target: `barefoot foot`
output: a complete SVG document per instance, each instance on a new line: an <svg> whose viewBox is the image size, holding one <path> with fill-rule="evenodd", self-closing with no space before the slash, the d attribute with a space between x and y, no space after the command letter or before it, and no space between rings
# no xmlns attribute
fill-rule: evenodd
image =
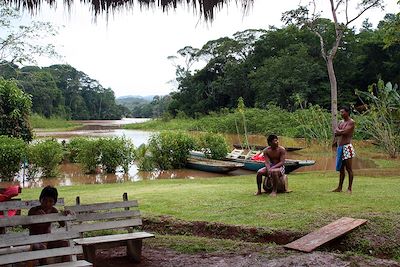
<svg viewBox="0 0 400 267"><path fill-rule="evenodd" d="M263 193L260 191L258 191L253 194L256 196L261 195Z"/></svg>
<svg viewBox="0 0 400 267"><path fill-rule="evenodd" d="M276 197L277 195L277 193L275 192L273 192L269 195L272 197Z"/></svg>
<svg viewBox="0 0 400 267"><path fill-rule="evenodd" d="M342 189L338 188L337 188L333 190L331 191L333 192L342 192Z"/></svg>
<svg viewBox="0 0 400 267"><path fill-rule="evenodd" d="M352 189L348 189L347 192L348 194L352 194Z"/></svg>

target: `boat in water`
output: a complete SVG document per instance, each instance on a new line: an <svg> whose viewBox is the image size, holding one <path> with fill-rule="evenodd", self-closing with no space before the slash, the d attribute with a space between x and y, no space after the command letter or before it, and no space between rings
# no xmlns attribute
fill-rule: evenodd
<svg viewBox="0 0 400 267"><path fill-rule="evenodd" d="M233 162L221 160L216 160L199 157L189 157L186 166L188 168L209 172L223 173L227 173L244 167L244 163Z"/></svg>
<svg viewBox="0 0 400 267"><path fill-rule="evenodd" d="M260 151L250 151L247 153L240 149L235 149L224 158L223 162L230 162L239 163L243 165L243 169L254 171L256 171L265 166L265 162L262 160L257 160L251 159L256 155L260 154ZM285 159L285 173L289 173L293 171L302 167L314 165L316 161L312 160L305 160ZM198 151L191 151L190 154L192 158L205 158L204 152Z"/></svg>

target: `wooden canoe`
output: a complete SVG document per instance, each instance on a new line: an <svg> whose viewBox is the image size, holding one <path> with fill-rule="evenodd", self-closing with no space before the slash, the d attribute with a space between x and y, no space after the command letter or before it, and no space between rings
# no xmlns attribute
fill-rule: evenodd
<svg viewBox="0 0 400 267"><path fill-rule="evenodd" d="M204 158L194 157L190 157L187 162L186 167L189 168L207 172L226 173L244 167L243 163L232 162L228 161L216 160Z"/></svg>

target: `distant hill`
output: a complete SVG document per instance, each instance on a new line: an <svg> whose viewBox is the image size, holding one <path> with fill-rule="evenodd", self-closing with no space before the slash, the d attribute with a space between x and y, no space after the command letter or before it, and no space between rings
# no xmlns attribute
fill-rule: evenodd
<svg viewBox="0 0 400 267"><path fill-rule="evenodd" d="M131 99L135 100L136 99L142 99L146 100L150 102L152 101L155 95L149 95L145 96L137 95L125 95L127 96L122 96L117 98L117 100L122 100Z"/></svg>
<svg viewBox="0 0 400 267"><path fill-rule="evenodd" d="M152 101L146 99L141 96L123 96L125 97L120 97L116 99L116 103L125 107L132 111L138 108L139 107L141 107L150 103Z"/></svg>
<svg viewBox="0 0 400 267"><path fill-rule="evenodd" d="M127 96L121 96L116 99L116 103L125 107L129 109L131 113L131 116L138 118L142 117L147 118L156 117L163 113L166 109L168 103L170 99L169 95L165 96L160 96L154 103L153 100L155 95L142 96L134 95Z"/></svg>
<svg viewBox="0 0 400 267"><path fill-rule="evenodd" d="M154 96L144 96L134 95L131 95L127 96L123 96L119 97L115 100L118 105L121 105L129 109L134 117L141 117L145 116L142 111L144 107L149 106L150 102L152 101Z"/></svg>

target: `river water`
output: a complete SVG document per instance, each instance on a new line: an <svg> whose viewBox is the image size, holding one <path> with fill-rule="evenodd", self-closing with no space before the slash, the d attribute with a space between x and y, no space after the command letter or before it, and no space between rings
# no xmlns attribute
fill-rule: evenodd
<svg viewBox="0 0 400 267"><path fill-rule="evenodd" d="M143 172L138 170L135 164L131 166L128 173L118 172L114 174L87 174L83 173L79 165L67 163L60 166L60 174L54 178L38 179L29 181L25 181L23 173L19 175L18 180L22 187L40 187L44 185L65 186L69 185L86 184L119 183L130 181L134 181L158 179L191 179L220 177L220 174L198 171L190 169L185 169L165 171ZM132 140L133 144L137 147L147 142L149 138L154 132L138 130L129 130L121 129L122 125L146 121L148 119L122 119L124 120L106 121L78 121L84 125L79 130L56 132L49 132L36 130L35 135L37 139L51 137L60 140L68 140L73 137L81 136L94 137L103 137L124 136ZM316 164L312 166L300 168L294 172L334 170L335 166L334 154L328 153L322 156L309 157L302 155L301 150L294 152L288 152L288 158L297 159L309 159L316 160ZM376 165L370 160L355 158L354 163L354 169L376 168ZM249 143L254 144L265 144L265 137L258 135L249 135ZM249 174L255 174L254 172L243 170L237 170L226 175L231 176ZM239 142L237 135L226 135L227 141L233 144ZM0 183L0 187L7 186L5 183Z"/></svg>

